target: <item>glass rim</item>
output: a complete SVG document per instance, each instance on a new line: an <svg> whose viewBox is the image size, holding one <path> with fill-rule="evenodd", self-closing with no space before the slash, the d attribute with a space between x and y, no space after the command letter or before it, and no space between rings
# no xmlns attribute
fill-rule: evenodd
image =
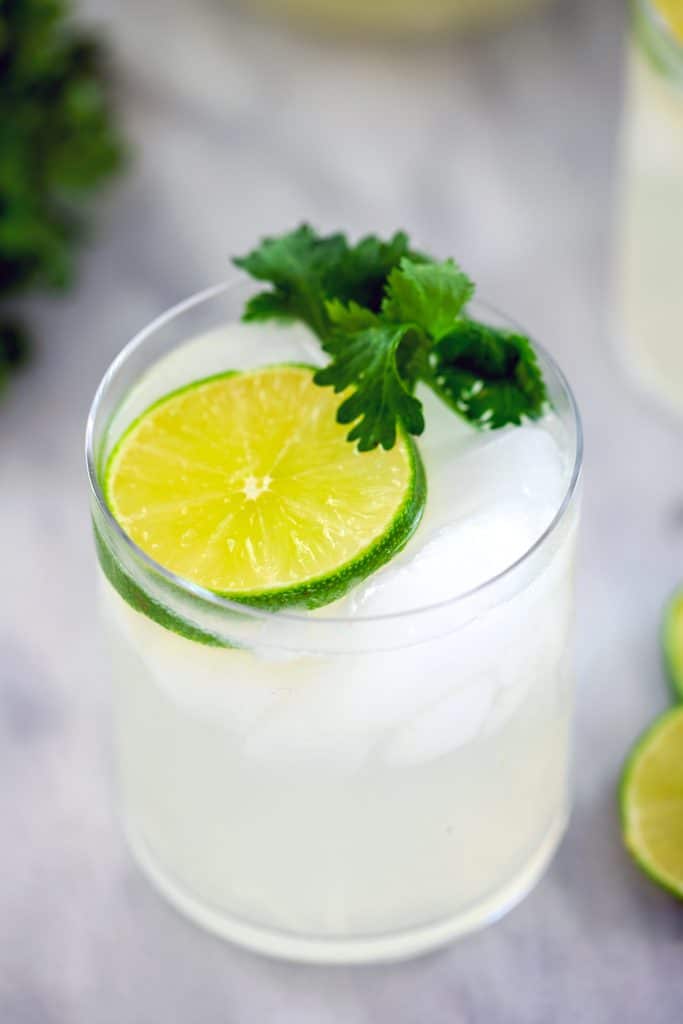
<svg viewBox="0 0 683 1024"><path fill-rule="evenodd" d="M311 624L312 628L317 624L371 624L437 613L451 606L462 606L510 577L535 555L554 534L564 519L578 488L583 468L584 439L581 416L572 390L565 375L551 354L534 339L532 344L553 371L568 399L569 409L575 432L575 445L572 469L566 489L554 515L544 530L518 558L499 572L474 586L437 602L380 614L314 617L307 609L270 611L243 604L222 596L180 576L157 562L137 545L116 520L108 505L99 479L95 449L95 434L97 414L110 385L120 369L151 335L170 321L202 303L218 297L251 280L245 273L203 289L167 309L152 320L128 341L110 363L97 388L88 413L85 436L85 462L90 491L107 526L148 572L153 573L181 592L218 610L260 620ZM522 331L514 320L484 300L474 300L477 304Z"/></svg>

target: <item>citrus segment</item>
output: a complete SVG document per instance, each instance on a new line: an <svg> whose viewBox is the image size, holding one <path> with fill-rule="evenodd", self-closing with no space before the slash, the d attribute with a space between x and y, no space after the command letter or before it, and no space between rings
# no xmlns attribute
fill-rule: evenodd
<svg viewBox="0 0 683 1024"><path fill-rule="evenodd" d="M105 472L105 491L111 511L129 537L149 556L174 574L219 594L261 606L302 603L311 608L334 599L397 552L413 533L424 507L424 475L416 448L407 436L400 437L394 449L359 453L346 439L347 427L336 423L337 395L313 383L311 367L282 365L208 378L164 397L134 422L114 449Z"/></svg>

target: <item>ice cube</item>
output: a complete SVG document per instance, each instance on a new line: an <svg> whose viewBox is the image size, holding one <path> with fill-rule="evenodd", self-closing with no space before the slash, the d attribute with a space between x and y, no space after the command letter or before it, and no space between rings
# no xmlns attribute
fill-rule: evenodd
<svg viewBox="0 0 683 1024"><path fill-rule="evenodd" d="M446 698L441 700L398 730L386 748L385 755L387 761L413 764L432 760L449 753L475 739L482 731L493 703L496 690L493 677L487 673L468 679L466 685L456 685Z"/></svg>
<svg viewBox="0 0 683 1024"><path fill-rule="evenodd" d="M337 608L352 615L367 616L395 613L438 603L471 589L505 570L523 555L548 526L561 500L566 481L565 467L555 440L543 427L530 425L486 434L471 431L448 450L442 443L430 447L429 438L424 455L428 482L427 510L417 533L402 553L350 594Z"/></svg>
<svg viewBox="0 0 683 1024"><path fill-rule="evenodd" d="M468 427L471 435L448 448L441 446L436 450L427 448L424 454L428 485L426 526L455 522L463 516L475 513L510 499L520 499L533 506L540 502L540 507L530 509L531 514L536 521L542 520L546 513L545 506L558 507L565 476L563 461L557 443L545 428L529 424L522 428L510 427L497 431L480 432Z"/></svg>

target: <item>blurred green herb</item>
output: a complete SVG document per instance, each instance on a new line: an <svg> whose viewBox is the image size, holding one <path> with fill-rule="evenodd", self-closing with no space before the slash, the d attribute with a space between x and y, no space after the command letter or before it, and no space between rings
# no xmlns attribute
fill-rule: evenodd
<svg viewBox="0 0 683 1024"><path fill-rule="evenodd" d="M0 387L12 368L20 363L26 354L26 332L7 312L7 301L18 293L35 288L66 288L73 280L75 251L84 226L84 204L90 192L121 165L123 147L113 121L106 87L102 52L96 40L79 32L71 23L69 0L0 0Z"/></svg>

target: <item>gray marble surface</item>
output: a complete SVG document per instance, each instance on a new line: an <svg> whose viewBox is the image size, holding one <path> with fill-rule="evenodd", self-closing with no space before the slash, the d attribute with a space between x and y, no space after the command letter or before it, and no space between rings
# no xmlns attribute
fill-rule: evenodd
<svg viewBox="0 0 683 1024"><path fill-rule="evenodd" d="M128 174L99 207L97 232L84 256L79 289L72 296L29 303L38 338L35 358L0 403L0 549L3 578L0 600L0 1021L4 1024L271 1024L433 1024L676 1023L683 1004L683 910L639 875L621 850L614 788L625 749L667 700L658 658L657 623L664 596L683 573L682 425L664 419L627 386L611 350L609 292L617 119L621 92L621 9L617 0L565 2L495 35L394 49L304 37L235 14L218 0L102 0L87 5L86 15L109 29L120 73L122 107L135 154ZM536 891L501 923L436 954L402 965L355 969L304 968L258 958L205 936L167 907L133 867L121 840L110 779L106 670L93 608L94 578L81 447L88 402L106 364L134 330L169 303L224 275L227 258L264 233L302 220L358 231L406 226L421 245L460 257L489 299L514 314L558 355L574 386L584 413L587 443L585 515L579 585L578 696L574 817L561 851Z"/></svg>

